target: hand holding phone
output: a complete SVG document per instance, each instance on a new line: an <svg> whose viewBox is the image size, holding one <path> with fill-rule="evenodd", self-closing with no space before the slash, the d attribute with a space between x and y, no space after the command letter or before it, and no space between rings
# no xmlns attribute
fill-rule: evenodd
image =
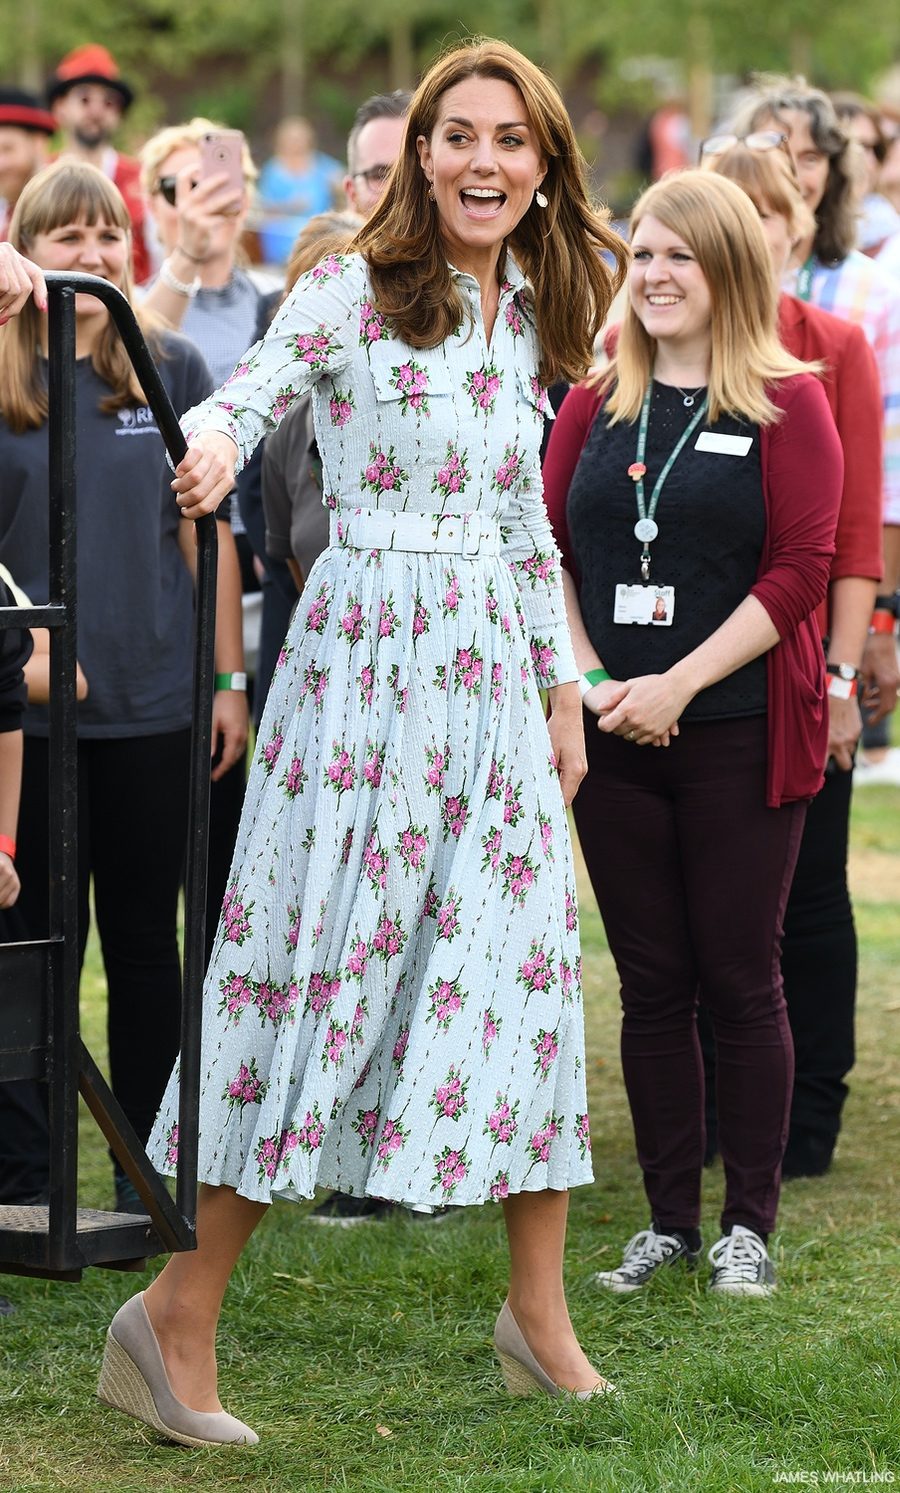
<svg viewBox="0 0 900 1493"><path fill-rule="evenodd" d="M208 133L201 137L199 144L200 166L198 179L202 181L214 176L225 176L223 187L233 191L235 204L229 211L235 214L240 211L243 202L245 187L243 164L244 137L241 131L228 129Z"/></svg>

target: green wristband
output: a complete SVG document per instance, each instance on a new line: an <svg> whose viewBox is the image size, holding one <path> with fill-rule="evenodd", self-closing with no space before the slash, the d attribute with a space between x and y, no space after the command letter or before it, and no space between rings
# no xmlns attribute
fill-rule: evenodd
<svg viewBox="0 0 900 1493"><path fill-rule="evenodd" d="M585 672L582 677L586 679L592 687L597 684L610 680L610 674L601 666Z"/></svg>
<svg viewBox="0 0 900 1493"><path fill-rule="evenodd" d="M246 692L247 686L247 675L243 672L215 674L215 691L226 690L241 691Z"/></svg>

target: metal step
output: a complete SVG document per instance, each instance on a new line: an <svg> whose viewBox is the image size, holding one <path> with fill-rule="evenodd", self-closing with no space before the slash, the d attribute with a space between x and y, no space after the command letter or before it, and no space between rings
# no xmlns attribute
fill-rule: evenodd
<svg viewBox="0 0 900 1493"><path fill-rule="evenodd" d="M65 1265L58 1259L51 1234L48 1206L0 1206L0 1250L4 1271L15 1274L76 1281L81 1279L82 1269L96 1264L122 1270L144 1270L149 1257L164 1249L148 1215L80 1208L76 1210L74 1249L70 1245L64 1249Z"/></svg>

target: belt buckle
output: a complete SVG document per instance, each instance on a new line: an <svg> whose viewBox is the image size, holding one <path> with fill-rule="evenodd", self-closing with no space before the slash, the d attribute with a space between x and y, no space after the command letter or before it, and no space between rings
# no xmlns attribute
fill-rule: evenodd
<svg viewBox="0 0 900 1493"><path fill-rule="evenodd" d="M463 521L463 540L462 553L464 557L473 558L479 555L482 541L481 516L477 511L465 514Z"/></svg>

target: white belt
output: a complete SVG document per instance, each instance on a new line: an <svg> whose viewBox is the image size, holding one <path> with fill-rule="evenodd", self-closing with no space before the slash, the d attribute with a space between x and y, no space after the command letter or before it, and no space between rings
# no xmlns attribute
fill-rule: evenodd
<svg viewBox="0 0 900 1493"><path fill-rule="evenodd" d="M462 514L434 514L365 509L351 509L344 507L331 514L331 542L364 550L375 549L402 551L458 554L465 558L499 555L500 549L500 529L497 521L477 512Z"/></svg>

